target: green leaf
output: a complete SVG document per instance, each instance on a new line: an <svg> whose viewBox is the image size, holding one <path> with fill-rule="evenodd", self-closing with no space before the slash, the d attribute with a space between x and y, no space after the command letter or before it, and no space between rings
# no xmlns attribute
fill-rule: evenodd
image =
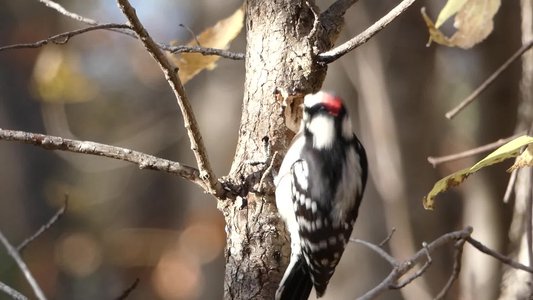
<svg viewBox="0 0 533 300"><path fill-rule="evenodd" d="M472 167L460 170L447 176L436 182L432 189L423 199L424 209L433 210L435 205L434 200L437 195L449 189L462 183L467 177L483 168L503 161L507 159L516 157L520 154L520 150L522 147L533 143L533 137L525 135L517 138L503 145L474 165Z"/></svg>

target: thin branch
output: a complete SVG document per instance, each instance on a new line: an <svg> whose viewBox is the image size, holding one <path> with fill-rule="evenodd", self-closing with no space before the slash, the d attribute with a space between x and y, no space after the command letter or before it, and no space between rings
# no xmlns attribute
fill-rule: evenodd
<svg viewBox="0 0 533 300"><path fill-rule="evenodd" d="M108 24L104 24L96 25L89 27L81 29L70 31L52 36L46 39L31 43L16 44L0 47L0 51L12 49L33 48L38 48L46 45L50 43L61 45L67 43L72 37L88 32L102 29L121 28L123 29L130 28L130 26L125 24L120 24L110 23Z"/></svg>
<svg viewBox="0 0 533 300"><path fill-rule="evenodd" d="M16 250L20 253L25 249L27 245L33 241L49 229L63 216L66 211L68 207L68 195L65 195L64 205L57 211L47 223L42 226L31 236L25 239L22 243L17 246Z"/></svg>
<svg viewBox="0 0 533 300"><path fill-rule="evenodd" d="M16 300L28 300L28 298L16 290L7 285L0 281L0 291L1 291L8 295L12 298Z"/></svg>
<svg viewBox="0 0 533 300"><path fill-rule="evenodd" d="M28 282L32 288L33 291L38 300L46 300L46 297L33 276L25 263L22 259L17 251L9 242L0 230L0 241L4 246L9 254L13 259L16 263L22 272Z"/></svg>
<svg viewBox="0 0 533 300"><path fill-rule="evenodd" d="M84 17L75 13L69 11L59 4L53 1L47 0L40 0L38 1L42 3L48 7L53 9L60 13L61 14L78 21L84 23L91 25L98 25L98 22L92 19Z"/></svg>
<svg viewBox="0 0 533 300"><path fill-rule="evenodd" d="M102 24L93 19L82 16L73 12L69 11L59 4L53 1L49 0L37 0L42 3L46 6L57 11L58 12L63 15L70 18L83 23L94 26L95 25L100 25ZM123 34L127 35L131 37L137 38L135 34L131 31L131 27L125 30L112 28L107 29L113 31Z"/></svg>
<svg viewBox="0 0 533 300"><path fill-rule="evenodd" d="M475 90L467 97L457 106L445 114L445 118L451 119L454 117L468 105L472 102L484 91L500 76L502 72L506 70L510 65L533 46L533 40L531 40L527 43L526 43L519 49L506 61L491 75Z"/></svg>
<svg viewBox="0 0 533 300"><path fill-rule="evenodd" d="M503 199L503 203L508 203L512 194L517 177L519 169L515 169L511 174L506 189Z"/></svg>
<svg viewBox="0 0 533 300"><path fill-rule="evenodd" d="M338 46L326 52L322 53L317 56L318 61L324 63L328 64L338 59L349 52L353 50L359 46L365 43L376 34L384 28L413 4L415 0L404 0L383 17L357 36Z"/></svg>
<svg viewBox="0 0 533 300"><path fill-rule="evenodd" d="M138 278L136 278L132 285L125 290L123 292L120 296L115 299L118 300L123 300L127 298L131 293L138 285L140 281L140 279Z"/></svg>
<svg viewBox="0 0 533 300"><path fill-rule="evenodd" d="M478 147L461 152L440 157L433 157L431 156L427 158L428 162L434 167L435 167L439 164L464 158L472 156L488 151L495 149L510 141L523 134L515 134L515 135L502 139L500 139L494 142Z"/></svg>
<svg viewBox="0 0 533 300"><path fill-rule="evenodd" d="M429 251L427 248L427 243L423 242L423 249L426 255L426 261L416 272L397 284L393 284L390 288L395 289L400 289L411 283L413 281L423 275L432 263L432 259L430 255Z"/></svg>
<svg viewBox="0 0 533 300"><path fill-rule="evenodd" d="M399 265L399 262L380 247L369 242L363 240L352 238L351 237L350 242L361 244L375 252L388 261L391 266L395 268Z"/></svg>
<svg viewBox="0 0 533 300"><path fill-rule="evenodd" d="M224 192L217 179L214 175L210 165L205 147L193 112L182 84L177 74L178 70L165 56L143 26L136 14L135 10L127 0L117 0L120 8L128 19L131 25L146 49L158 64L163 72L167 81L174 93L183 116L184 124L188 134L191 145L191 149L195 156L200 172L200 178L205 181L207 188L207 192L216 195L220 195Z"/></svg>
<svg viewBox="0 0 533 300"><path fill-rule="evenodd" d="M455 257L452 273L449 278L447 282L443 288L439 293L434 299L435 300L445 299L444 298L449 290L457 279L461 270L462 264L462 257L464 246L465 241L466 240L462 239L456 242L455 247L455 253L454 257Z"/></svg>
<svg viewBox="0 0 533 300"><path fill-rule="evenodd" d="M183 28L191 35L192 39L194 39L197 46L201 47L201 45L198 39L196 34L195 34L191 28L184 24L178 24L178 26Z"/></svg>
<svg viewBox="0 0 533 300"><path fill-rule="evenodd" d="M162 171L177 175L199 185L205 189L205 184L199 177L199 171L195 168L140 152L124 148L88 141L82 141L69 139L53 136L27 132L10 130L0 129L0 140L23 142L51 150L59 150L101 156L125 161L138 165L140 169L148 169Z"/></svg>
<svg viewBox="0 0 533 300"><path fill-rule="evenodd" d="M159 48L174 53L180 53L184 52L199 53L205 55L217 55L221 57L236 60L243 60L245 56L244 53L237 53L221 49L190 46L172 46L160 43L158 43ZM50 0L38 0L38 1L55 10L61 14L77 21L90 25L102 25L101 23L93 19L88 18L67 10L59 4ZM103 28L127 35L136 39L138 38L137 36L129 26L126 30L113 28Z"/></svg>
<svg viewBox="0 0 533 300"><path fill-rule="evenodd" d="M421 269L426 270L428 266L424 267L427 263L429 255L435 250L443 246L444 245L454 241L463 240L469 238L473 230L472 227L466 227L465 229L445 234L441 236L432 242L426 245L410 258L397 265L382 282L359 298L356 299L361 300L368 300L373 299L384 292L397 286L398 280L413 268L416 264L426 258L426 264ZM423 273L419 271L407 278L408 281L416 278Z"/></svg>
<svg viewBox="0 0 533 300"><path fill-rule="evenodd" d="M378 244L379 247L382 247L389 242L396 231L396 229L394 226L391 231L388 235L383 241Z"/></svg>
<svg viewBox="0 0 533 300"><path fill-rule="evenodd" d="M505 264L509 265L513 268L522 270L533 274L533 268L531 268L515 261L510 258L499 253L485 246L481 243L478 241L468 236L465 240L480 251L493 257Z"/></svg>
<svg viewBox="0 0 533 300"><path fill-rule="evenodd" d="M242 53L229 51L222 49L201 47L199 46L186 46L182 45L178 46L173 46L162 44L157 44L161 49L173 53L199 53L203 55L216 55L221 57L230 59L235 60L244 60L246 54Z"/></svg>

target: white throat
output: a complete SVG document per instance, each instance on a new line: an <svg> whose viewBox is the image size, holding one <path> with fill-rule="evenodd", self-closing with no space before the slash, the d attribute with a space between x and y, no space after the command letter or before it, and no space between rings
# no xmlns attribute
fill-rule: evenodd
<svg viewBox="0 0 533 300"><path fill-rule="evenodd" d="M335 137L335 127L334 120L330 117L323 115L319 115L312 118L307 127L307 128L313 137L313 144L314 148L319 149L327 149L332 147Z"/></svg>

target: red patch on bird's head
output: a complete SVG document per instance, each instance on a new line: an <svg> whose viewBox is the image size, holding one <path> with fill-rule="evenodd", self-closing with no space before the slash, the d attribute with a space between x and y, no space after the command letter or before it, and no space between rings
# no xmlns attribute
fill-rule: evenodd
<svg viewBox="0 0 533 300"><path fill-rule="evenodd" d="M342 100L340 98L330 94L324 93L323 98L323 103L325 107L326 107L329 113L335 116L338 116L343 106Z"/></svg>

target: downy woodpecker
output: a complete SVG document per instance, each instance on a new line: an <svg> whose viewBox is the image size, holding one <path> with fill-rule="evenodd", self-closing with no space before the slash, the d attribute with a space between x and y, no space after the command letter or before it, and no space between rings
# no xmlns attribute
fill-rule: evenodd
<svg viewBox="0 0 533 300"><path fill-rule="evenodd" d="M365 150L353 132L351 121L341 99L325 92L305 96L303 118L299 132L295 137L283 161L275 181L276 187L276 205L281 216L285 222L291 238L291 255L290 262L276 293L276 299L283 300L307 299L314 285L317 297L323 295L348 242L357 216L367 178L367 160Z"/></svg>

